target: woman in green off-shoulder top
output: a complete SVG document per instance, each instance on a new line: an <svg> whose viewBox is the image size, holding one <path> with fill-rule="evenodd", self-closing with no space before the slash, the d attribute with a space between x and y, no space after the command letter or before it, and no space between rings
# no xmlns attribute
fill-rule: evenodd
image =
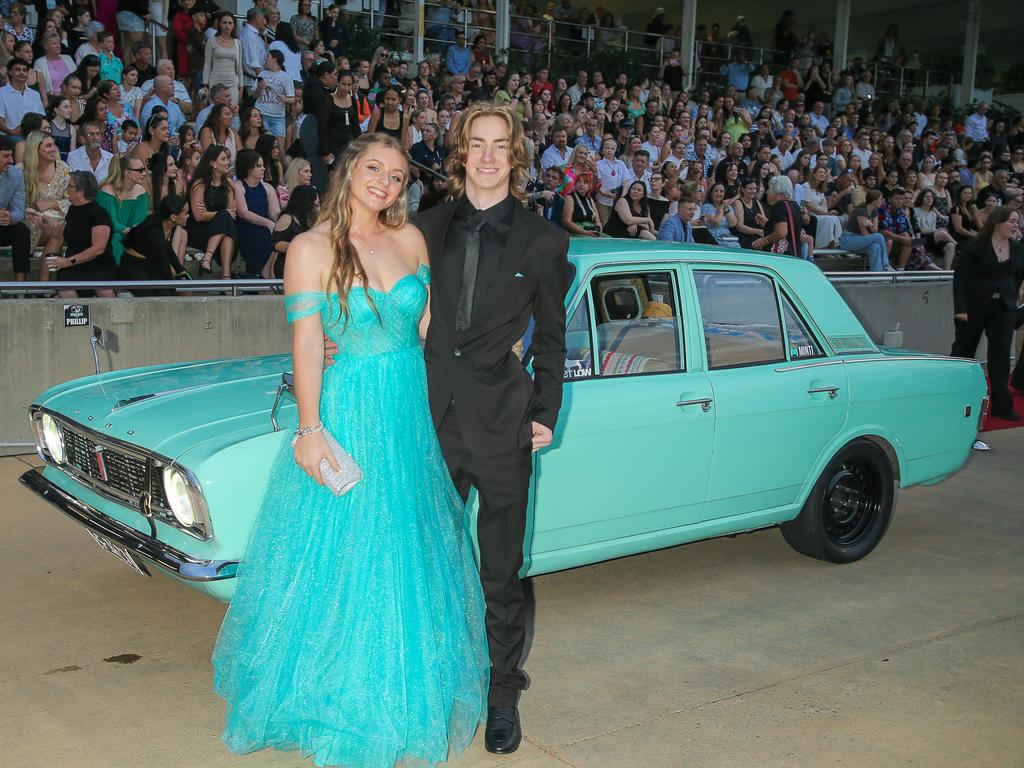
<svg viewBox="0 0 1024 768"><path fill-rule="evenodd" d="M99 191L96 202L109 214L112 224L111 242L115 263L120 265L124 250L123 239L129 230L143 222L149 214L149 196L144 185L146 170L144 161L133 156L122 155L118 162L111 164L110 174Z"/></svg>

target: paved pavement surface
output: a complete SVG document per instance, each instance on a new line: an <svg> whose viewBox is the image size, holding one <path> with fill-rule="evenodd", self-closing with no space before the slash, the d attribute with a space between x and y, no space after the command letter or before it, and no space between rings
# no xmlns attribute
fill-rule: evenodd
<svg viewBox="0 0 1024 768"><path fill-rule="evenodd" d="M891 530L875 554L851 566L830 566L792 553L775 530L688 545L535 579L536 627L527 667L533 682L521 705L527 739L518 753L501 759L484 752L481 733L469 751L451 763L460 768L656 768L736 766L893 766L1007 768L1024 765L1024 546L1021 494L1024 429L991 434L992 453L974 455L966 469L937 487L902 491ZM65 766L76 768L306 767L312 764L293 754L269 751L242 758L229 754L218 741L224 704L211 693L210 654L224 607L166 579L138 577L96 547L82 530L20 487L15 480L35 458L0 458L0 627L0 765L18 768Z"/></svg>

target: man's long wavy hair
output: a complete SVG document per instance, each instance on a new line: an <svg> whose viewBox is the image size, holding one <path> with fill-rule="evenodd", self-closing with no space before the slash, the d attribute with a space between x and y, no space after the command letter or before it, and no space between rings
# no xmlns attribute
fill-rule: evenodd
<svg viewBox="0 0 1024 768"><path fill-rule="evenodd" d="M403 147L393 137L380 133L362 134L350 143L341 156L338 169L332 173L333 181L317 222L328 224L328 236L333 257L331 271L327 287L328 294L334 289L338 294L342 317L346 326L349 317L348 294L356 278L359 278L368 302L375 313L380 316L370 291L366 274L357 251L350 238L351 218L350 198L352 173L358 160L371 148L382 146L399 152L408 164L408 156ZM385 227L396 228L403 226L407 220L407 186L391 206L379 213L379 220Z"/></svg>
<svg viewBox="0 0 1024 768"><path fill-rule="evenodd" d="M509 128L509 160L511 168L509 181L511 194L522 203L526 201L526 185L529 180L528 167L528 156L521 122L511 108L488 102L477 102L470 106L464 113L454 132L446 142L450 147L445 166L449 179L449 197L458 198L464 195L466 183L466 163L468 158L471 127L475 120L481 117L494 116L499 117L505 121Z"/></svg>

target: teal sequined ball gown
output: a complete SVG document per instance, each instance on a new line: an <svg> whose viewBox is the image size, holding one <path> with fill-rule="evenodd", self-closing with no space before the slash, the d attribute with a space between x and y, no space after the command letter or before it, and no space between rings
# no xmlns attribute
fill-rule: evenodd
<svg viewBox="0 0 1024 768"><path fill-rule="evenodd" d="M347 327L341 320L337 295L306 292L285 297L289 322L320 312L325 330L340 346L335 364L325 369L321 397L321 422L362 467L365 479L340 498L308 477L294 461L289 435L284 434L238 575L237 591L224 620L213 655L215 691L228 701L224 741L234 752L245 753L272 746L311 755L316 765L361 768L435 765L468 746L486 715L488 661L483 599L461 503L445 467L429 412L418 326L426 299L429 270L423 266L385 292L369 289L380 317L373 310L362 287L351 287Z"/></svg>

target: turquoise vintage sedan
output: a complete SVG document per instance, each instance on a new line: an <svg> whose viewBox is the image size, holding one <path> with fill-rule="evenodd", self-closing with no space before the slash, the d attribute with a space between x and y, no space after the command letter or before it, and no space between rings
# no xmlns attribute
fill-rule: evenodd
<svg viewBox="0 0 1024 768"><path fill-rule="evenodd" d="M778 525L794 550L826 561L851 562L868 554L883 537L892 516L896 487L936 483L961 468L968 456L987 402L985 380L979 363L878 348L819 269L804 261L734 250L631 241L579 239L572 241L564 404L552 447L535 455L524 573L535 575L706 538ZM159 571L227 601L272 459L297 422L288 388L289 355L153 366L81 378L49 389L30 410L44 469L23 475L22 483L82 525L95 543L140 573Z"/></svg>

